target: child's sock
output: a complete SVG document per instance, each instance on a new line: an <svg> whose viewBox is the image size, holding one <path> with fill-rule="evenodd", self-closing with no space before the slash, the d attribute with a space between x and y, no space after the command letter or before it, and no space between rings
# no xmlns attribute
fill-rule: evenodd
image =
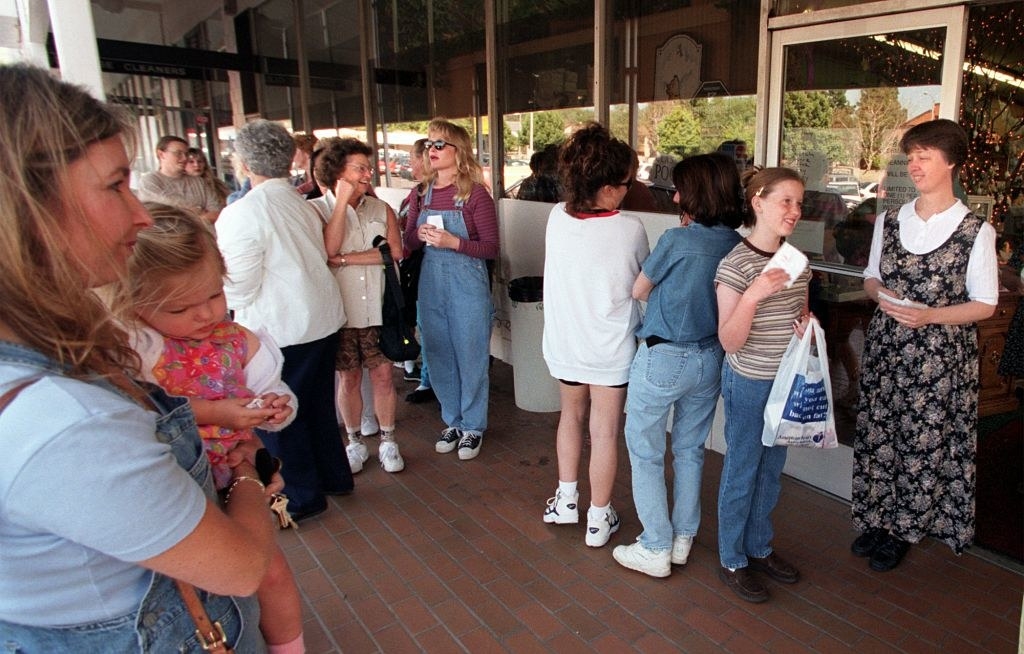
<svg viewBox="0 0 1024 654"><path fill-rule="evenodd" d="M267 644L267 650L268 654L305 654L305 650L303 634L301 632L298 637L286 643L276 644Z"/></svg>
<svg viewBox="0 0 1024 654"><path fill-rule="evenodd" d="M347 432L348 443L359 443L363 442L363 438L359 429L357 428L356 430Z"/></svg>
<svg viewBox="0 0 1024 654"><path fill-rule="evenodd" d="M567 482L559 480L559 490L563 496L570 497L574 497L577 493L577 481Z"/></svg>
<svg viewBox="0 0 1024 654"><path fill-rule="evenodd" d="M386 427L382 426L380 429L380 442L395 442L394 431L394 426Z"/></svg>

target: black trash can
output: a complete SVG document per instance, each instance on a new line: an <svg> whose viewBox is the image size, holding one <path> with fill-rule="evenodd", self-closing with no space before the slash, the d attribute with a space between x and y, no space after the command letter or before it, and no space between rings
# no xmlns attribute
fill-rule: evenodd
<svg viewBox="0 0 1024 654"><path fill-rule="evenodd" d="M513 279L509 283L508 293L512 304L510 315L511 329L511 350L514 381L514 394L517 407L531 412L552 412L560 410L560 401L557 381L551 377L542 353L542 343L544 323L543 314L543 276L530 276Z"/></svg>

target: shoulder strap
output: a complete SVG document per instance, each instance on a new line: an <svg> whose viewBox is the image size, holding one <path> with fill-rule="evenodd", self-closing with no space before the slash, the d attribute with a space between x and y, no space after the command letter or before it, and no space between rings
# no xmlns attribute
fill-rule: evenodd
<svg viewBox="0 0 1024 654"><path fill-rule="evenodd" d="M196 626L195 634L199 640L201 646L204 651L216 654L234 654L234 650L228 645L225 633L220 623L211 621L194 587L186 582L176 579L175 583L186 607Z"/></svg>

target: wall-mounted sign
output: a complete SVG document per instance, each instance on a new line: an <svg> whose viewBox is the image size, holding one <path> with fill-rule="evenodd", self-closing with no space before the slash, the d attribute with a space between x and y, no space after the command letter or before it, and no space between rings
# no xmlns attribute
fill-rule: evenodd
<svg viewBox="0 0 1024 654"><path fill-rule="evenodd" d="M655 68L655 86L653 95L655 100L687 99L694 98L701 86L700 73L702 53L702 46L689 36L680 34L671 37L660 47L656 49Z"/></svg>

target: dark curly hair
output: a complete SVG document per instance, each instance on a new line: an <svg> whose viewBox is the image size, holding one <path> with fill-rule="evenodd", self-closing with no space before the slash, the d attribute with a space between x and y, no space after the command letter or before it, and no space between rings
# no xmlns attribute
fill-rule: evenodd
<svg viewBox="0 0 1024 654"><path fill-rule="evenodd" d="M637 165L636 154L628 144L611 136L610 132L599 123L590 122L573 134L562 147L559 154L558 171L563 185L567 211L574 214L592 207L594 198L604 185L622 185L624 180L631 180L635 177Z"/></svg>
<svg viewBox="0 0 1024 654"><path fill-rule="evenodd" d="M322 150L318 152L314 169L314 176L318 183L329 189L333 189L350 155L361 154L369 158L372 154L371 148L360 140L353 138L341 138L336 140L331 139Z"/></svg>

